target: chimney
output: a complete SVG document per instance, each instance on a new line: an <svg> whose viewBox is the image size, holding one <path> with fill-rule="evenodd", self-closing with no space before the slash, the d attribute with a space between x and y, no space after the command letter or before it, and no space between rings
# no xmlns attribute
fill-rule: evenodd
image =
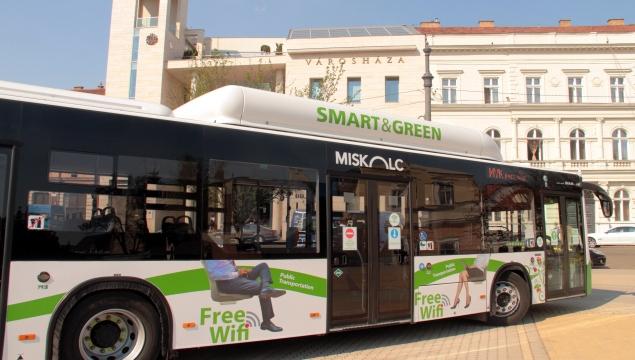
<svg viewBox="0 0 635 360"><path fill-rule="evenodd" d="M423 28L440 28L441 26L441 24L438 18L433 19L435 20L427 21L423 21L420 23L420 27Z"/></svg>
<svg viewBox="0 0 635 360"><path fill-rule="evenodd" d="M559 20L559 26L562 27L568 27L572 26L572 21L569 19L563 19Z"/></svg>
<svg viewBox="0 0 635 360"><path fill-rule="evenodd" d="M607 21L607 25L610 26L619 26L624 25L624 19L622 18L617 19L617 18L615 19L610 19Z"/></svg>
<svg viewBox="0 0 635 360"><path fill-rule="evenodd" d="M495 27L495 23L494 20L480 20L479 23L479 27L482 28L491 28Z"/></svg>

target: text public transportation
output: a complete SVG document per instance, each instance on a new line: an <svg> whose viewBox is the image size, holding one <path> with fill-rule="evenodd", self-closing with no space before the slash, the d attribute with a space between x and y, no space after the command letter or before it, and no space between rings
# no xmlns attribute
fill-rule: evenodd
<svg viewBox="0 0 635 360"><path fill-rule="evenodd" d="M602 188L584 183L579 175L512 166L503 162L496 144L486 135L467 129L230 85L207 94L172 111L164 106L51 89L0 82L0 213L2 220L2 304L3 358L162 359L177 349L321 334L341 330L389 324L410 323L475 314L492 323L504 325L520 321L531 305L566 297L587 295L591 288L590 265L583 222L583 188L594 190L606 215L610 215L612 203Z"/></svg>

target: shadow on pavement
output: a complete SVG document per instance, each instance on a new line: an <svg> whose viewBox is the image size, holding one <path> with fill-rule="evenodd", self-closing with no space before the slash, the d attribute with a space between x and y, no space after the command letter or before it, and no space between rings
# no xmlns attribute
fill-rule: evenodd
<svg viewBox="0 0 635 360"><path fill-rule="evenodd" d="M635 294L622 291L618 291L601 289L593 289L591 295L587 297L582 297L558 300L539 305L536 305L532 307L528 315L533 317L534 321L538 322L550 317L572 314L580 312L592 310L602 306L612 301L620 296L627 295L635 295Z"/></svg>
<svg viewBox="0 0 635 360"><path fill-rule="evenodd" d="M243 359L302 359L350 353L384 347L403 345L424 340L431 340L483 331L497 328L477 321L465 318L454 318L414 324L395 325L371 329L355 330L324 335L236 345L227 345L204 349L182 351L178 359L201 359L214 358L238 360Z"/></svg>

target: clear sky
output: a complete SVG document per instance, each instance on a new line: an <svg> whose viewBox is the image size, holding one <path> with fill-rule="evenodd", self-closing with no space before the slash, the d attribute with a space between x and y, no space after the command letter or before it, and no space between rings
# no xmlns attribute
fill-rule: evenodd
<svg viewBox="0 0 635 360"><path fill-rule="evenodd" d="M497 26L547 26L557 24L559 19L571 19L574 25L603 25L610 18L624 18L627 24L635 23L635 0L453 0L410 0L317 0L313 1L295 0L190 0L188 27L204 29L207 36L286 36L290 28L375 25L417 24L421 21L439 18L443 26L475 26L479 20L494 20ZM0 8L0 79L61 88L70 88L75 85L94 87L105 80L111 1L103 0L20 0L16 1L4 1Z"/></svg>

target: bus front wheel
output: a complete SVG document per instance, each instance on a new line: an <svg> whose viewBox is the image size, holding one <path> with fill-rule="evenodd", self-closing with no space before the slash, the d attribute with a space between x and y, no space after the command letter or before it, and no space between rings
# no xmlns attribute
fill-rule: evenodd
<svg viewBox="0 0 635 360"><path fill-rule="evenodd" d="M121 293L109 292L89 296L76 305L66 319L62 331L60 346L60 358L67 359L135 359L154 360L158 358L160 353L161 326L159 322L159 316L152 304L142 297L134 293Z"/></svg>
<svg viewBox="0 0 635 360"><path fill-rule="evenodd" d="M501 325L505 326L517 323L524 317L528 310L530 303L529 287L526 281L519 275L513 272L508 272L499 277L495 284L494 293L492 304L493 310L488 317L488 322L493 325Z"/></svg>

